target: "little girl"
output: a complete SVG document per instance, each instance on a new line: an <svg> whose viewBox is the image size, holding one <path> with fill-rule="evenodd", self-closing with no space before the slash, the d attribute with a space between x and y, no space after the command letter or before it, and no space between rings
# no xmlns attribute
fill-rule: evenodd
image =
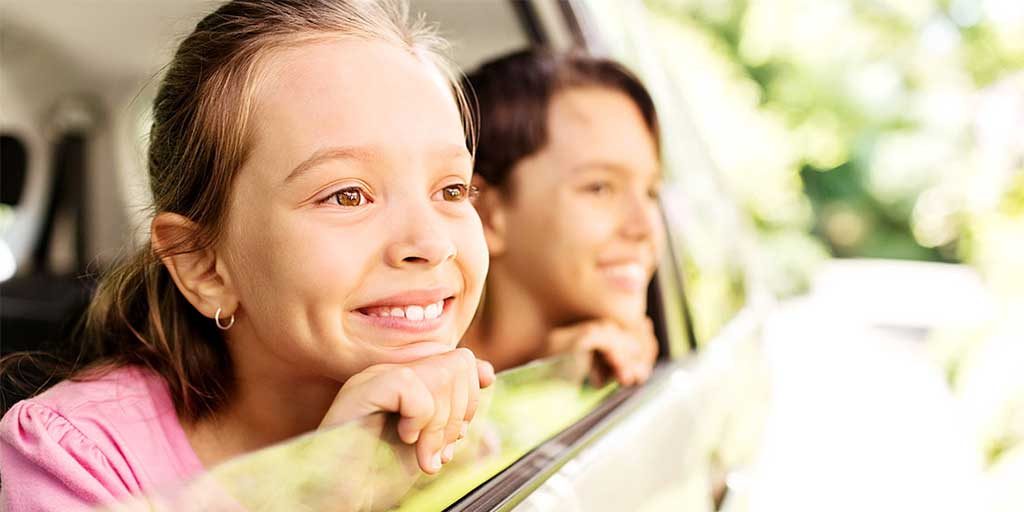
<svg viewBox="0 0 1024 512"><path fill-rule="evenodd" d="M464 342L500 370L565 351L593 351L599 355L597 369L606 369L623 385L642 383L651 375L658 349L652 322L646 315L648 289L665 242L658 197L662 177L658 123L654 102L641 81L618 62L576 53L560 54L541 49L522 50L486 62L466 79L475 97L479 118L486 120L479 132L480 148L475 157L476 175L482 193L475 204L482 219L491 259L484 303Z"/></svg>
<svg viewBox="0 0 1024 512"><path fill-rule="evenodd" d="M477 307L489 261L481 225L469 198L472 167L461 92L438 51L442 41L420 24L408 25L405 7L388 3L333 0L234 0L203 19L181 44L165 75L154 104L148 163L154 206L150 244L104 277L86 320L84 361L53 388L14 405L0 421L0 507L4 510L66 510L111 503L189 478L220 462L316 428L345 422L379 411L398 413L398 437L415 447L419 468L431 474L452 458L454 445L475 413L480 388L493 382L493 368L456 346ZM3 372L14 372L25 356L15 356L2 363Z"/></svg>

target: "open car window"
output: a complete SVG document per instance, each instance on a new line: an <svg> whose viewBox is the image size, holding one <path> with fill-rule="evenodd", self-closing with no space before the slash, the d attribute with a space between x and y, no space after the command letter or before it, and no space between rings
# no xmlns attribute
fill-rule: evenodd
<svg viewBox="0 0 1024 512"><path fill-rule="evenodd" d="M676 46L664 43L666 28L652 24L647 8L642 2L576 2L574 11L581 23L589 47L627 65L647 86L657 106L661 131L664 184L661 195L673 263L679 271L677 282L685 285L686 304L691 320L691 328L698 346L703 346L720 335L759 291L751 256L751 228L729 193L729 189L694 120L692 98L686 94L687 74L699 73L672 52L680 43L672 41Z"/></svg>
<svg viewBox="0 0 1024 512"><path fill-rule="evenodd" d="M568 355L540 361L499 373L496 382L484 392L480 408L466 438L459 443L454 459L435 476L426 475L417 468L414 447L397 440L395 415L375 414L335 427L311 433L246 455L217 466L183 485L111 508L117 510L243 509L250 510L323 510L344 511L401 510L439 510L444 509L598 407L618 387L614 382L597 388L589 383L590 358Z"/></svg>

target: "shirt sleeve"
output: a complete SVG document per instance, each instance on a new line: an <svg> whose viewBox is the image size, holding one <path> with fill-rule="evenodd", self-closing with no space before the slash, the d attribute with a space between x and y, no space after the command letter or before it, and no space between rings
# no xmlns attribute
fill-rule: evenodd
<svg viewBox="0 0 1024 512"><path fill-rule="evenodd" d="M58 412L44 405L30 401L22 401L15 405L0 421L0 510L18 512L59 510L63 511L88 510L98 505L115 502L131 495L115 466L97 445Z"/></svg>

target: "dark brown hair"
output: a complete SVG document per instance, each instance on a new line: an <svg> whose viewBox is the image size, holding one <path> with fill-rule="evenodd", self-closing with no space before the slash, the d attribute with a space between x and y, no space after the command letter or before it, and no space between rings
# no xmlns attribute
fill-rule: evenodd
<svg viewBox="0 0 1024 512"><path fill-rule="evenodd" d="M479 120L477 148L474 171L490 185L507 188L510 173L519 161L541 150L547 143L548 109L553 97L564 90L580 87L601 87L624 93L637 105L657 145L659 130L654 103L640 80L622 65L612 60L591 56L580 52L556 53L544 48L535 48L516 52L485 63L464 79L464 88L470 96L475 118Z"/></svg>
<svg viewBox="0 0 1024 512"><path fill-rule="evenodd" d="M232 362L224 339L212 321L199 313L178 290L160 259L215 245L223 229L231 184L250 151L251 124L262 59L276 49L332 38L375 40L393 44L434 65L448 79L460 108L469 140L473 139L466 103L457 79L444 54L445 44L421 18L410 22L404 1L320 0L233 0L205 17L180 45L163 78L153 105L153 121L149 139L148 168L154 213L171 212L185 216L199 226L199 233L157 254L149 243L104 275L83 324L81 353L72 364L35 354L16 354L0 360L4 391L17 396L30 396L65 378L86 378L126 364L148 367L165 379L179 416L193 421L216 414L231 396L234 379ZM4 411L12 404L5 400Z"/></svg>

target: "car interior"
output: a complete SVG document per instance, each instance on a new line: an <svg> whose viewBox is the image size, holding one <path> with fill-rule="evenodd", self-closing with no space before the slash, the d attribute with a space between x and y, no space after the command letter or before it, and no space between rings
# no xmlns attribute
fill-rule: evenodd
<svg viewBox="0 0 1024 512"><path fill-rule="evenodd" d="M353 491L360 496L352 510L377 509L384 503L403 509L496 510L569 510L658 509L695 503L721 506L728 489L715 496L702 492L733 457L709 446L721 446L721 431L744 438L739 426L760 424L741 415L728 398L762 387L757 337L764 311L771 306L757 278L756 257L745 238L746 228L719 182L667 74L646 35L642 13L624 3L532 0L413 0L413 10L439 25L459 66L467 72L486 59L531 45L581 49L621 60L645 81L664 115L665 192L662 206L670 243L647 297L660 348L659 365L650 383L633 389L589 385L579 362L566 358L541 361L502 373L491 396L481 437L498 436L501 447L431 479L411 478L401 470L402 454L385 438L376 439L372 454L350 460L337 470L371 476ZM208 0L112 0L99 4L70 0L0 0L0 134L2 169L0 280L0 355L28 349L63 355L74 354L73 335L100 273L128 247L146 237L145 141L157 77L176 43L213 4ZM248 504L285 509L333 497L315 490L339 477L309 457L329 446L365 450L367 445L351 441L374 430L377 419L334 432L312 434L247 456L209 476L249 496ZM198 483L177 499L204 492ZM260 488L276 488L274 497Z"/></svg>

